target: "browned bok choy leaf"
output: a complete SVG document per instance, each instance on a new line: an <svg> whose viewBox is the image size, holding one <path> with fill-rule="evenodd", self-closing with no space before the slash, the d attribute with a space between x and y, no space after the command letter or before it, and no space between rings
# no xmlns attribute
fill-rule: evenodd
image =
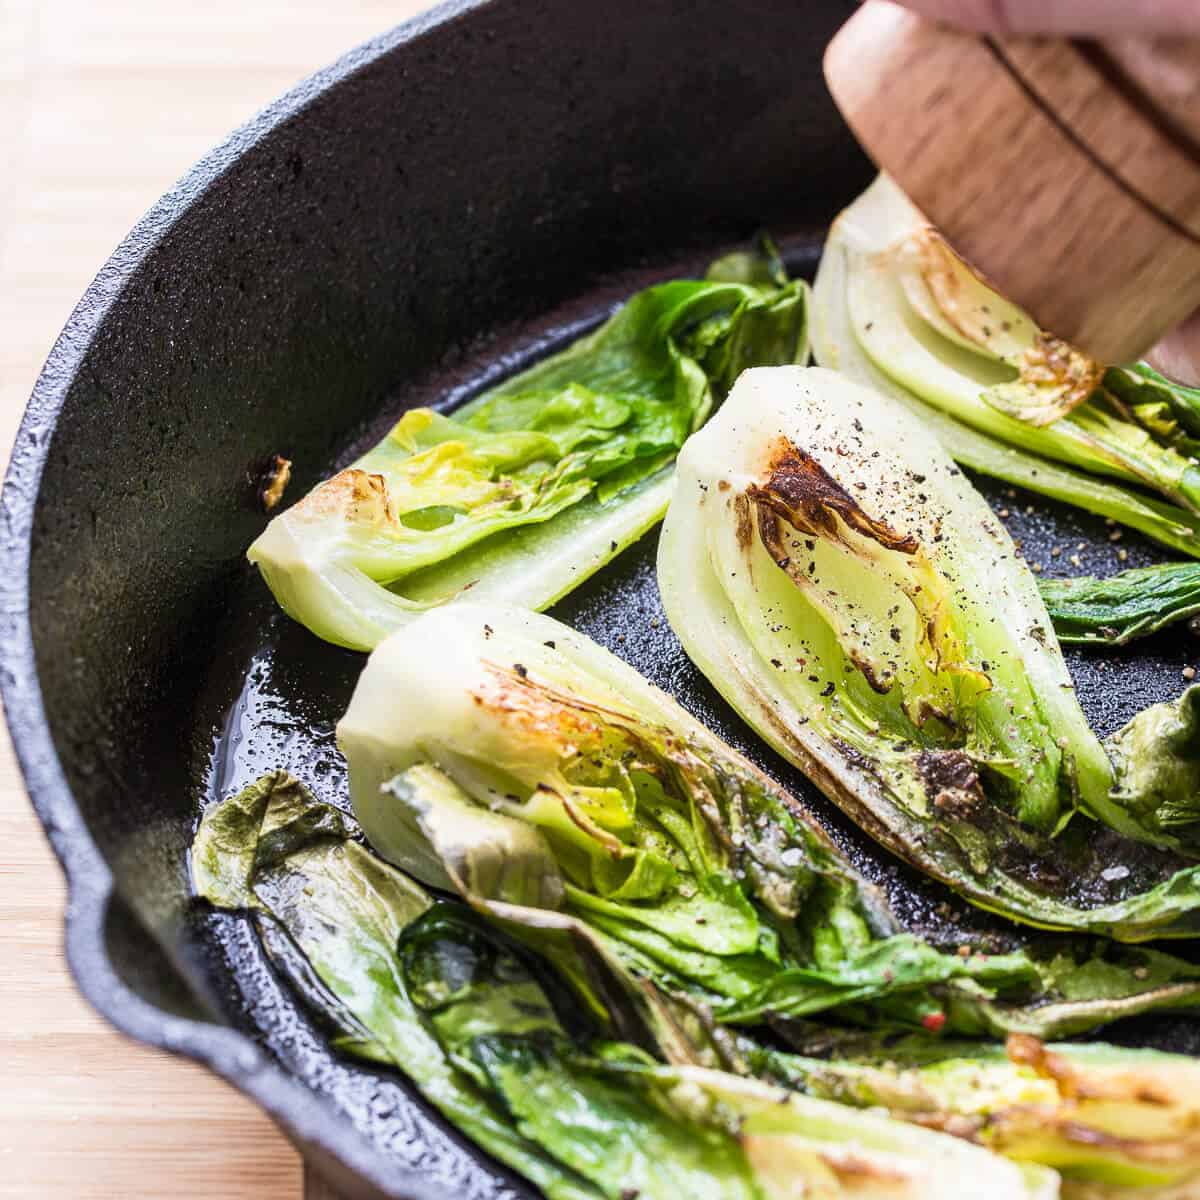
<svg viewBox="0 0 1200 1200"><path fill-rule="evenodd" d="M689 441L679 460L678 484L660 545L659 582L669 619L692 659L759 734L809 775L847 813L888 848L983 907L1046 928L1084 930L1127 941L1194 935L1200 928L1200 869L1186 861L1190 843L1167 826L1145 820L1083 716L1034 577L986 504L918 419L888 398L824 369L780 368L746 372L716 420Z"/></svg>
<svg viewBox="0 0 1200 1200"><path fill-rule="evenodd" d="M1062 1035L1149 1008L1193 1005L1200 994L1200 970L1167 955L1078 939L1033 939L964 956L926 944L902 925L796 800L606 650L548 617L499 607L463 604L428 614L373 652L338 729L356 812L376 851L432 886L452 891L556 963L593 1009L606 1007L594 984L594 967L656 985L665 995L725 1026L830 1012L845 1020L971 1033L1011 1031Z"/></svg>
<svg viewBox="0 0 1200 1200"><path fill-rule="evenodd" d="M806 1055L753 1047L747 1050L748 1065L757 1073L813 1096L887 1112L893 1117L967 1138L1006 1156L1052 1166L1063 1175L1064 1197L1184 1198L1200 1187L1200 1064L1188 1057L1102 1045L1046 1044L1024 1035L1013 1035L1005 1048L878 1033L841 1034L812 1030L813 1053Z"/></svg>

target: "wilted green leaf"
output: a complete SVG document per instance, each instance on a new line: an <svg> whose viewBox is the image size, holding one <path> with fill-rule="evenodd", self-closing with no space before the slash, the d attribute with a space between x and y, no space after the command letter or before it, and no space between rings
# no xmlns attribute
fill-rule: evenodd
<svg viewBox="0 0 1200 1200"><path fill-rule="evenodd" d="M1023 1171L988 1152L937 1134L911 1131L878 1115L867 1115L714 1070L665 1065L634 1045L606 1040L605 1030L578 1011L549 970L460 906L433 905L421 889L351 839L352 826L280 772L207 812L194 857L209 864L196 878L210 898L226 905L236 890L223 881L241 880L241 903L281 930L300 957L309 1002L321 1003L323 988L333 1017L356 1024L341 1048L402 1070L455 1126L526 1176L554 1200L678 1200L680 1196L727 1200L783 1200L796 1194L862 1198L863 1178L886 1181L889 1200L957 1200L965 1179L984 1187L992 1200L1040 1200L1053 1194L1053 1175ZM264 850L259 830L286 827L294 833Z"/></svg>
<svg viewBox="0 0 1200 1200"><path fill-rule="evenodd" d="M1175 701L1150 706L1105 742L1117 772L1113 798L1149 836L1195 855L1200 853L1200 686L1191 686Z"/></svg>
<svg viewBox="0 0 1200 1200"><path fill-rule="evenodd" d="M1083 577L1039 580L1039 587L1059 639L1062 643L1122 645L1200 613L1200 563L1166 563L1127 571L1104 578Z"/></svg>

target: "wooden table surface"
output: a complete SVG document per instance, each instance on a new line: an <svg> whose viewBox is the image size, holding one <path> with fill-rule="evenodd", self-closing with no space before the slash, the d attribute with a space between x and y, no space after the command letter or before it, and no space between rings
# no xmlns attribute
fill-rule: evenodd
<svg viewBox="0 0 1200 1200"><path fill-rule="evenodd" d="M99 267L137 218L202 154L265 103L344 50L426 7L425 0L116 0L0 0L0 444L7 452L41 363L74 305ZM5 733L0 733L0 1117L0 1197L84 1200L299 1200L302 1186L299 1158L264 1116L232 1090L200 1068L125 1040L108 1028L76 995L61 954L62 885L59 870L33 817Z"/></svg>

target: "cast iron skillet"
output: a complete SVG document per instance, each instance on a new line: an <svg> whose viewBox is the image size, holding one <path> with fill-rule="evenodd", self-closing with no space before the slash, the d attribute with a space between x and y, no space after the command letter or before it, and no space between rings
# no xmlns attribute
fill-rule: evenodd
<svg viewBox="0 0 1200 1200"><path fill-rule="evenodd" d="M0 530L0 640L5 708L31 796L70 881L66 950L78 984L97 1009L128 1034L204 1062L267 1109L319 1169L348 1194L438 1200L531 1196L530 1189L450 1132L397 1076L334 1058L242 919L211 913L189 899L186 852L201 806L271 766L288 765L331 800L344 794L332 732L363 659L324 645L281 617L242 555L266 520L255 504L255 470L270 453L295 460L290 502L415 403L453 403L592 323L637 286L688 270L764 226L778 234L794 267L812 270L824 226L870 177L820 83L819 56L850 0L608 0L458 0L357 50L267 110L206 159L138 225L91 286L54 349L31 399L4 489ZM960 939L989 923L872 849L794 774L758 746L683 657L658 608L651 535L557 611L620 653L806 797L838 838L931 938ZM1085 707L1102 733L1177 689L1190 648L1171 636L1128 653L1072 659ZM1084 544L1084 564L1102 570L1113 560L1101 523L1039 503L1035 512L987 484L1034 556L1051 566L1050 546ZM1189 1021L1148 1022L1125 1036L1187 1050L1200 1043ZM1130 537L1131 564L1156 557Z"/></svg>

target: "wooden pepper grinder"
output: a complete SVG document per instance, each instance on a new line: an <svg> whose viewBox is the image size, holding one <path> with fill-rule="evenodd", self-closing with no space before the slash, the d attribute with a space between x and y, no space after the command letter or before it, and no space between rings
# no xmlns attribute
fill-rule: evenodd
<svg viewBox="0 0 1200 1200"><path fill-rule="evenodd" d="M1200 39L1130 39L1102 42L1050 38L981 36L935 25L886 0L867 0L831 43L825 58L825 74L833 96L862 145L969 262L1044 327L1104 362L1128 363L1144 355L1165 334L1200 307Z"/></svg>

